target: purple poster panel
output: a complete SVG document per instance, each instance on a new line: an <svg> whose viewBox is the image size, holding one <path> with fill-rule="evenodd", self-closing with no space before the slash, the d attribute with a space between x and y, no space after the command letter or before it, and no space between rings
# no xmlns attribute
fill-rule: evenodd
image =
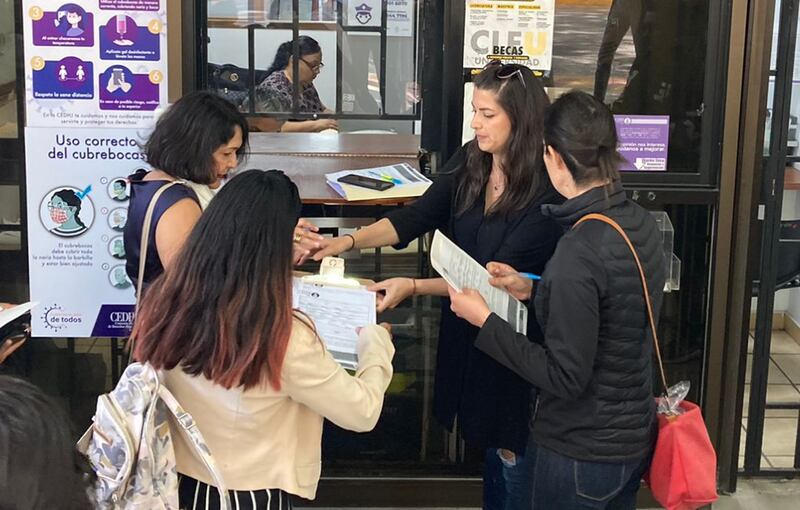
<svg viewBox="0 0 800 510"><path fill-rule="evenodd" d="M619 168L623 171L666 171L669 140L669 116L623 115L615 115L615 119L618 138L618 151L627 161Z"/></svg>
<svg viewBox="0 0 800 510"><path fill-rule="evenodd" d="M122 13L111 17L105 26L101 27L100 34L100 58L104 60L129 60L158 61L160 57L160 43L158 30L154 34L148 26L138 26L132 18ZM159 21L155 21L155 25L159 25Z"/></svg>
<svg viewBox="0 0 800 510"><path fill-rule="evenodd" d="M40 99L90 99L94 98L93 75L93 64L74 57L67 57L58 61L44 61L42 69L34 69L32 75L32 81L33 97Z"/></svg>
<svg viewBox="0 0 800 510"><path fill-rule="evenodd" d="M74 3L62 4L55 12L42 11L38 6L31 9L32 25L32 36L34 46L75 46L86 47L94 45L94 32L93 15Z"/></svg>
<svg viewBox="0 0 800 510"><path fill-rule="evenodd" d="M99 76L99 105L101 110L135 110L154 111L159 105L159 87L160 73L156 79L155 71L149 74L134 74L126 66L116 65L110 67Z"/></svg>
<svg viewBox="0 0 800 510"><path fill-rule="evenodd" d="M158 11L160 7L160 0L99 0L99 8L103 10L138 11Z"/></svg>
<svg viewBox="0 0 800 510"><path fill-rule="evenodd" d="M133 323L135 305L115 304L103 304L100 309L94 323L91 336L96 337L126 337L130 335Z"/></svg>

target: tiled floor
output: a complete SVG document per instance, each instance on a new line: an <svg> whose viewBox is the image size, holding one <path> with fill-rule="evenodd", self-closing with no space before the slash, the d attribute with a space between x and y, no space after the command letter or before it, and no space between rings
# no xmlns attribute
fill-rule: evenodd
<svg viewBox="0 0 800 510"><path fill-rule="evenodd" d="M713 510L797 510L800 496L800 480L743 479L738 482L737 493L730 495L721 495L718 501L712 505ZM422 508L406 509L404 510L480 510L477 508L450 508L444 509ZM387 507L380 508L349 508L346 510L400 510ZM313 510L345 510L330 508L318 507Z"/></svg>
<svg viewBox="0 0 800 510"><path fill-rule="evenodd" d="M767 395L767 403L800 403L800 343L783 331L774 331L771 339L770 360ZM798 430L798 410L767 410L765 416L764 435L761 467L765 469L793 467L795 442ZM739 454L739 466L743 466L745 440L746 436L752 359L753 339L751 335L748 350L748 355L741 440Z"/></svg>

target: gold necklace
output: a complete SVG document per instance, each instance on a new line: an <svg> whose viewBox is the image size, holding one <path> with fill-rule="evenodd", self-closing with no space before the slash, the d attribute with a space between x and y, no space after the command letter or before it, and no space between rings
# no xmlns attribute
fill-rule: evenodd
<svg viewBox="0 0 800 510"><path fill-rule="evenodd" d="M501 182L492 182L492 177L490 174L490 183L492 187L495 192L502 191L504 187L505 183L503 178L501 176L500 181ZM493 180L497 181L497 178Z"/></svg>

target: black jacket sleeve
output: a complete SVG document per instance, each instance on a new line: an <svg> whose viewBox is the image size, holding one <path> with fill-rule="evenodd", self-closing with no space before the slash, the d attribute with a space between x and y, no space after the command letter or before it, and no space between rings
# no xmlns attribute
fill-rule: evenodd
<svg viewBox="0 0 800 510"><path fill-rule="evenodd" d="M396 247L403 247L416 238L435 229L446 229L450 222L452 205L455 190L457 174L463 169L466 159L466 146L463 146L454 154L423 195L409 205L390 212L386 217L391 222L397 233L400 241Z"/></svg>
<svg viewBox="0 0 800 510"><path fill-rule="evenodd" d="M543 293L543 302L537 299L536 304L544 331L544 346L530 341L526 336L516 333L510 325L493 313L479 332L475 343L476 347L542 390L562 398L575 398L582 394L590 380L596 352L600 321L599 313L601 290L597 280L604 281L605 277L598 278L598 271L604 271L595 254L581 242L571 238L564 238L549 265L545 278L537 290Z"/></svg>

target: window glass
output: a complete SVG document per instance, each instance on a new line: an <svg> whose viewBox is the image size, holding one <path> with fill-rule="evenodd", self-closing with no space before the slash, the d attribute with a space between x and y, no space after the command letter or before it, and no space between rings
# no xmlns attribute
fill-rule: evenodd
<svg viewBox="0 0 800 510"><path fill-rule="evenodd" d="M411 133L419 116L420 88L418 81L417 37L418 5L415 0L390 0L384 14L381 0L346 1L320 0L300 0L296 28L299 38L292 46L294 24L291 0L216 2L208 1L208 61L207 86L227 97L252 118L250 123L259 124L259 117L272 117L283 130L320 131L331 125L322 120L335 118L339 131L375 130ZM249 69L251 57L255 67ZM297 67L293 66L296 51Z"/></svg>
<svg viewBox="0 0 800 510"><path fill-rule="evenodd" d="M700 157L709 11L709 0L654 1L650 0L609 0L588 5L566 5L556 2L552 68L550 76L546 80L553 98L570 89L577 88L593 94L610 106L615 114L625 117L634 115L655 116L668 120L668 129L653 127L668 136L667 171L693 173L699 171ZM643 129L629 130L629 137L644 133Z"/></svg>
<svg viewBox="0 0 800 510"><path fill-rule="evenodd" d="M0 138L17 138L18 134L16 81L16 68L15 59L16 55L14 17L14 3L10 0L0 0L0 50Z"/></svg>

